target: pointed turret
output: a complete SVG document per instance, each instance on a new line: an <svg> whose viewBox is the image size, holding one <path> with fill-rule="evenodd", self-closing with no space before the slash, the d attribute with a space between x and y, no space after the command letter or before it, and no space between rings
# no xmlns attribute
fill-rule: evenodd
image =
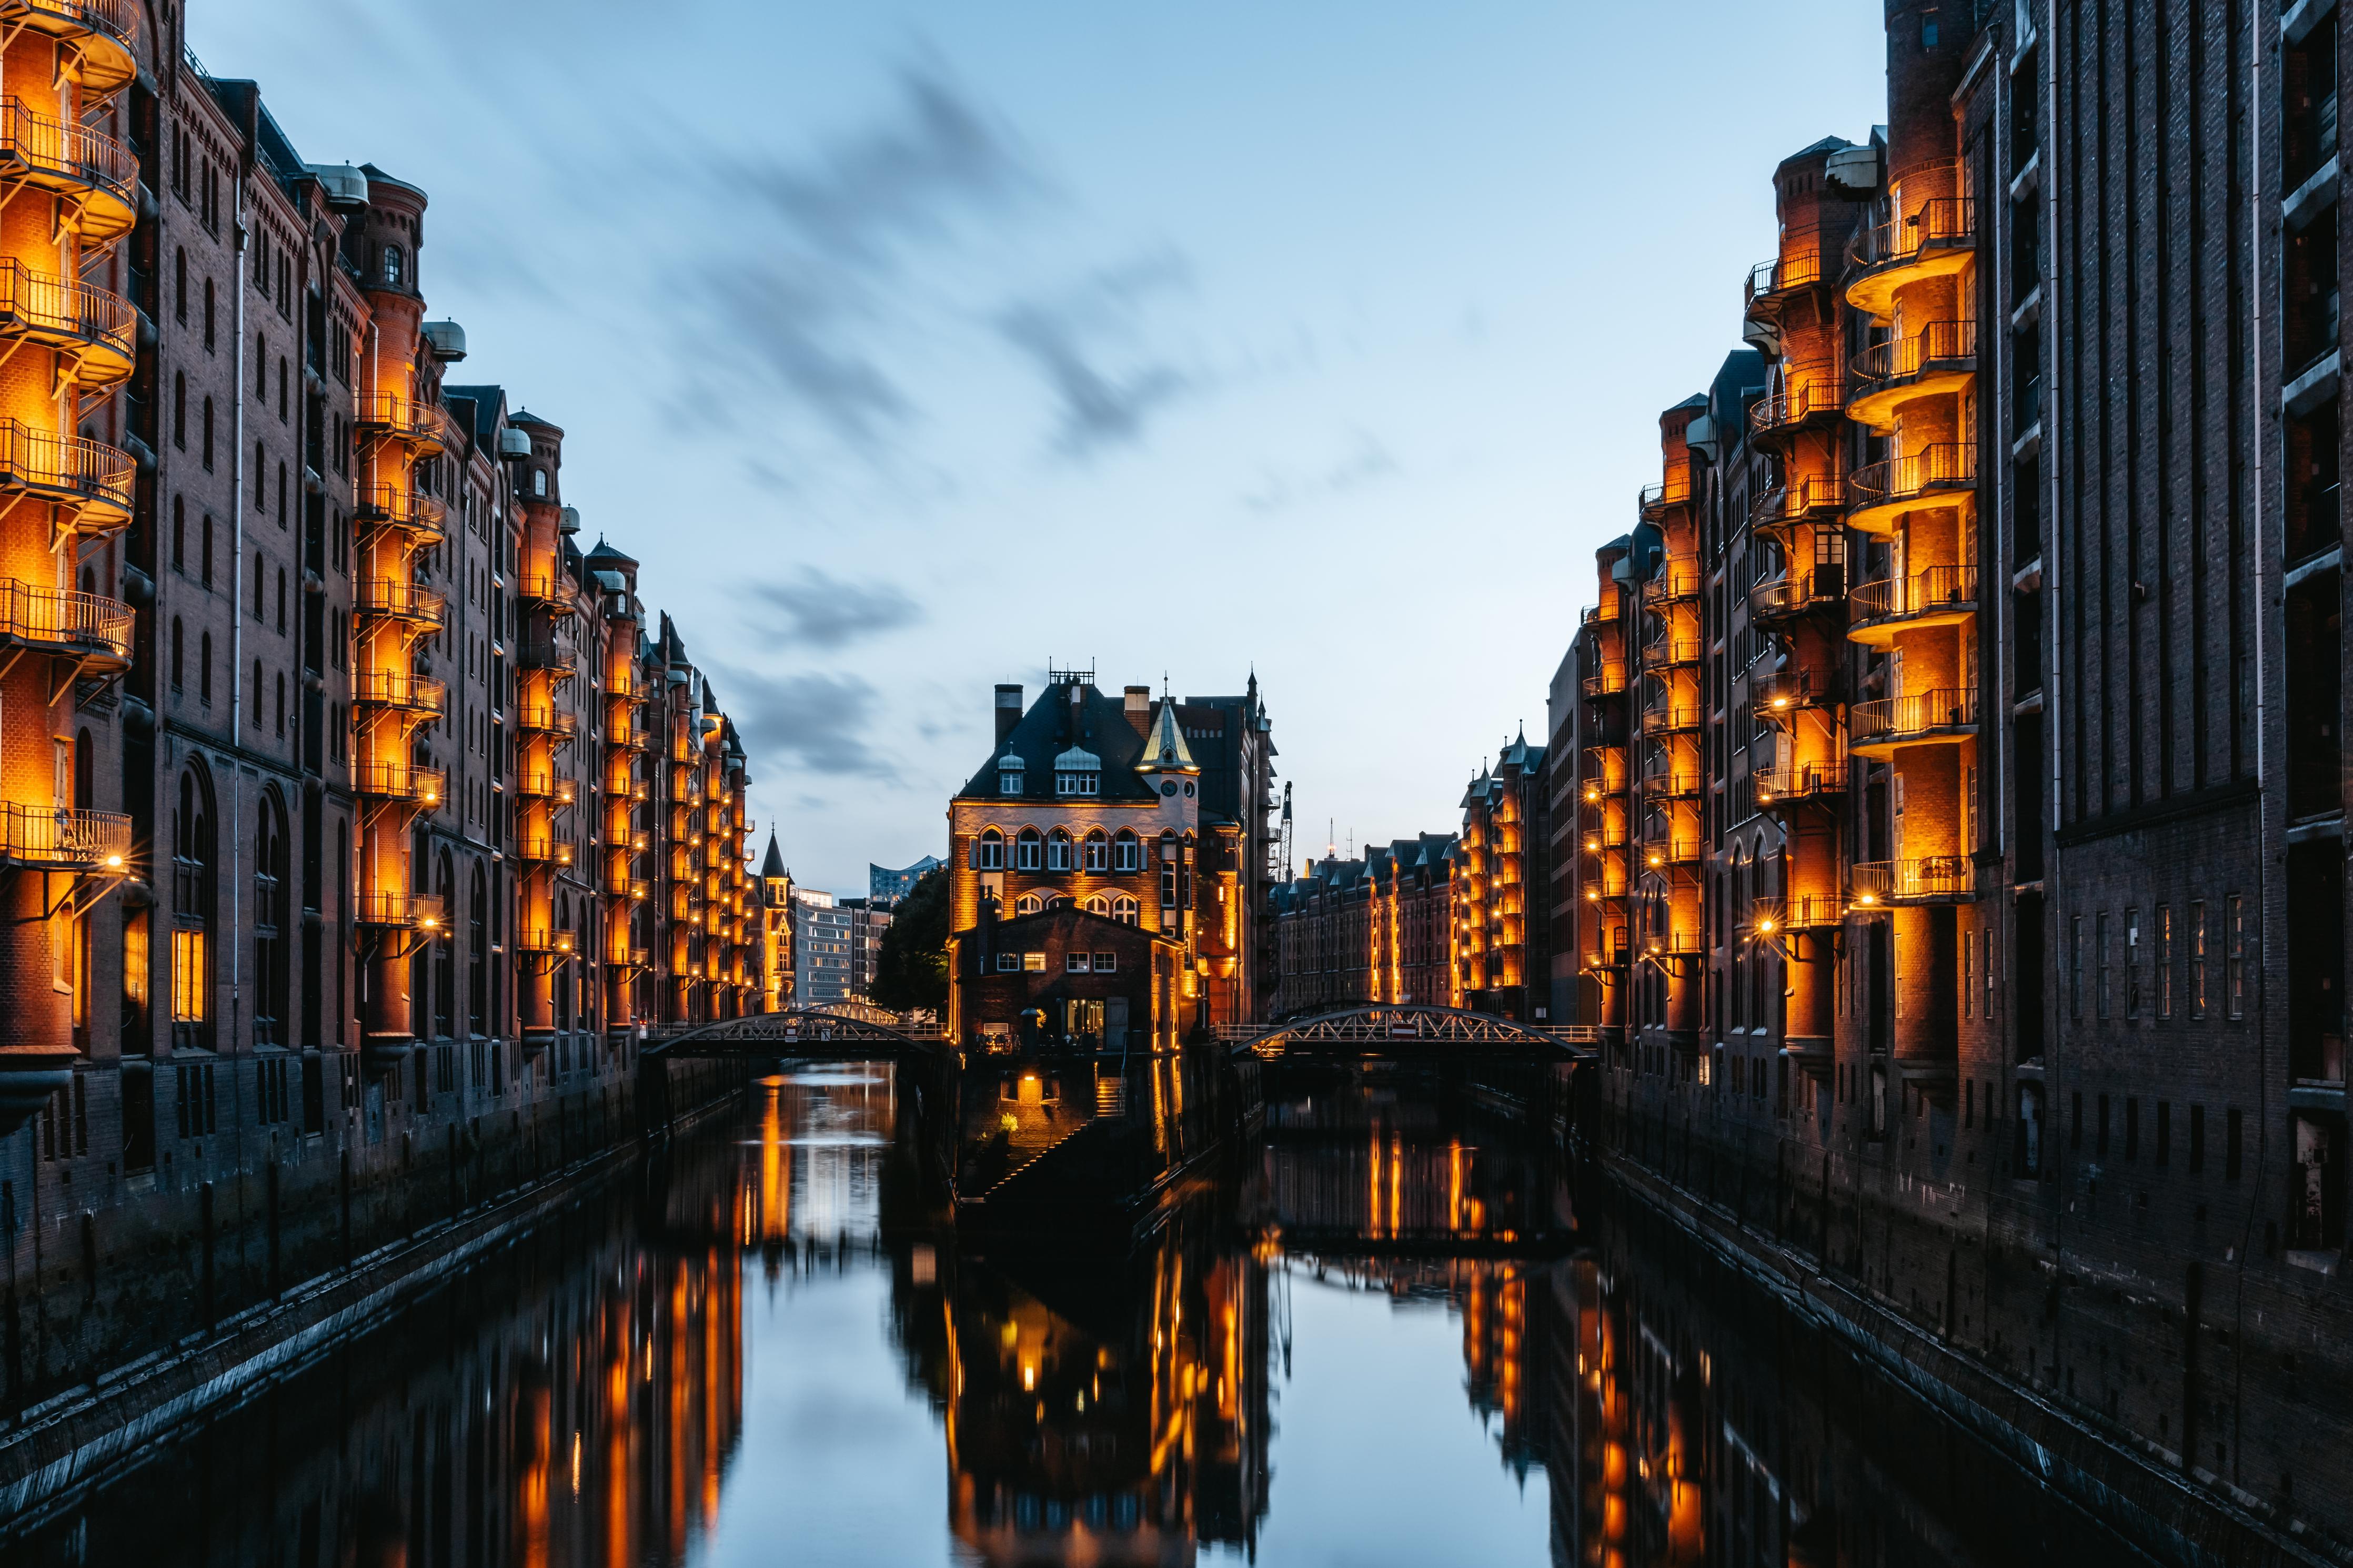
<svg viewBox="0 0 2353 1568"><path fill-rule="evenodd" d="M788 874L782 858L777 837L772 829L761 873L764 879L785 879Z"/></svg>
<svg viewBox="0 0 2353 1568"><path fill-rule="evenodd" d="M1173 703L1164 698L1160 705L1156 722L1136 767L1140 773L1199 773L1199 769L1192 757L1176 721Z"/></svg>

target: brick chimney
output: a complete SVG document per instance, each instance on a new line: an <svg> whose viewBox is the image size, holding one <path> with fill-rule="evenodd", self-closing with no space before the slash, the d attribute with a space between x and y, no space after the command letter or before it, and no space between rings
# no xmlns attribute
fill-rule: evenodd
<svg viewBox="0 0 2353 1568"><path fill-rule="evenodd" d="M1124 689L1124 713L1128 721L1139 736L1148 737L1150 729L1150 689L1148 686L1126 686Z"/></svg>
<svg viewBox="0 0 2353 1568"><path fill-rule="evenodd" d="M1023 716L1023 688L1018 684L998 684L995 689L995 731L996 744L1000 750Z"/></svg>

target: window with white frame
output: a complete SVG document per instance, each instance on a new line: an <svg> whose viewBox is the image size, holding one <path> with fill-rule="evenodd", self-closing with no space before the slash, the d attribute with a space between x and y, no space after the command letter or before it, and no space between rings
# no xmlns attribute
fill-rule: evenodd
<svg viewBox="0 0 2353 1568"><path fill-rule="evenodd" d="M1064 831L1058 828L1047 841L1047 869L1053 871L1068 871L1072 868L1073 852L1073 842Z"/></svg>
<svg viewBox="0 0 2353 1568"><path fill-rule="evenodd" d="M984 832L975 845L974 865L976 869L991 870L1002 870L1005 865L1004 846L1001 835L993 827Z"/></svg>
<svg viewBox="0 0 2353 1568"><path fill-rule="evenodd" d="M1025 828L1017 840L1015 847L1015 870L1034 871L1040 869L1043 844L1041 837L1032 828Z"/></svg>
<svg viewBox="0 0 2353 1568"><path fill-rule="evenodd" d="M1143 859L1142 842L1131 832L1124 829L1113 841L1113 866L1114 870L1122 872L1134 872L1141 869Z"/></svg>
<svg viewBox="0 0 2353 1568"><path fill-rule="evenodd" d="M1100 872L1107 868L1109 842L1100 829L1089 833L1082 844L1082 864L1083 869L1092 872Z"/></svg>

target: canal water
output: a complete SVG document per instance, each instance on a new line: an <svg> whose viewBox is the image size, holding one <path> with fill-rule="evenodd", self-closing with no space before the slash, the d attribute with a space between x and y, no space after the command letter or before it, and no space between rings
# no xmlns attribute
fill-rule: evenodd
<svg viewBox="0 0 2353 1568"><path fill-rule="evenodd" d="M1575 1178L1479 1084L1393 1068L1269 1073L1264 1135L1199 1181L1133 1251L961 1246L907 1219L923 1210L891 1068L787 1068L752 1085L740 1113L587 1196L574 1213L318 1362L0 1536L6 1561L45 1564L329 1565L1172 1564L1247 1561L1282 1565L2097 1563L2137 1559L1887 1392L1663 1229L1597 1193L1579 1204Z"/></svg>

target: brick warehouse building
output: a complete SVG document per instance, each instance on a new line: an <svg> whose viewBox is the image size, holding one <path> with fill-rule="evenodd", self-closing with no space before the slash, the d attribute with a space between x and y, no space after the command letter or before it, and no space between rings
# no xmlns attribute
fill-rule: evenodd
<svg viewBox="0 0 2353 1568"><path fill-rule="evenodd" d="M24 1291L5 1371L11 1400L191 1328L199 1234L207 1317L551 1165L616 1129L631 1093L635 1033L759 1008L761 956L744 849L745 753L669 621L649 627L630 559L604 545L583 555L560 487L563 433L486 385L455 385L465 333L427 315L421 273L427 196L377 168L305 164L248 82L213 79L183 50L177 8L121 0L14 9L0 40L18 132L0 156L8 264L5 536L13 541L0 721L15 1002L0 1041L0 1131L35 1121L0 1164L0 1219L27 1279L68 1253L83 1261L64 1292Z"/></svg>
<svg viewBox="0 0 2353 1568"><path fill-rule="evenodd" d="M1567 860L1554 868L1554 986L1606 1040L1601 1100L1620 1150L1760 1219L1881 1303L2153 1463L2234 1492L2211 1494L2351 1538L2346 1219L2343 667L2337 68L2347 11L2332 3L2121 13L2043 0L1932 5L1887 5L1888 123L1865 139L1817 142L1773 172L1780 245L1747 279L1742 337L1705 390L1662 416L1662 478L1597 562L1599 589L1552 688L1550 802Z"/></svg>
<svg viewBox="0 0 2353 1568"><path fill-rule="evenodd" d="M1252 677L1242 697L1153 700L1148 687L1130 687L1115 700L1095 689L1092 671L1055 671L1039 700L1025 711L1019 685L997 687L995 753L950 802L950 1031L962 1041L991 1044L1092 1038L1114 1050L1128 1041L1165 1049L1200 1029L1262 1019L1278 978L1267 911L1280 844L1273 830L1271 724ZM1109 958L1119 982L1103 983L1099 959Z"/></svg>
<svg viewBox="0 0 2353 1568"><path fill-rule="evenodd" d="M1452 932L1456 918L1454 879L1459 840L1454 836L1425 834L1367 848L1361 859L1328 856L1272 890L1271 900L1280 972L1269 1019L1290 1019L1371 1002L1455 1005Z"/></svg>

